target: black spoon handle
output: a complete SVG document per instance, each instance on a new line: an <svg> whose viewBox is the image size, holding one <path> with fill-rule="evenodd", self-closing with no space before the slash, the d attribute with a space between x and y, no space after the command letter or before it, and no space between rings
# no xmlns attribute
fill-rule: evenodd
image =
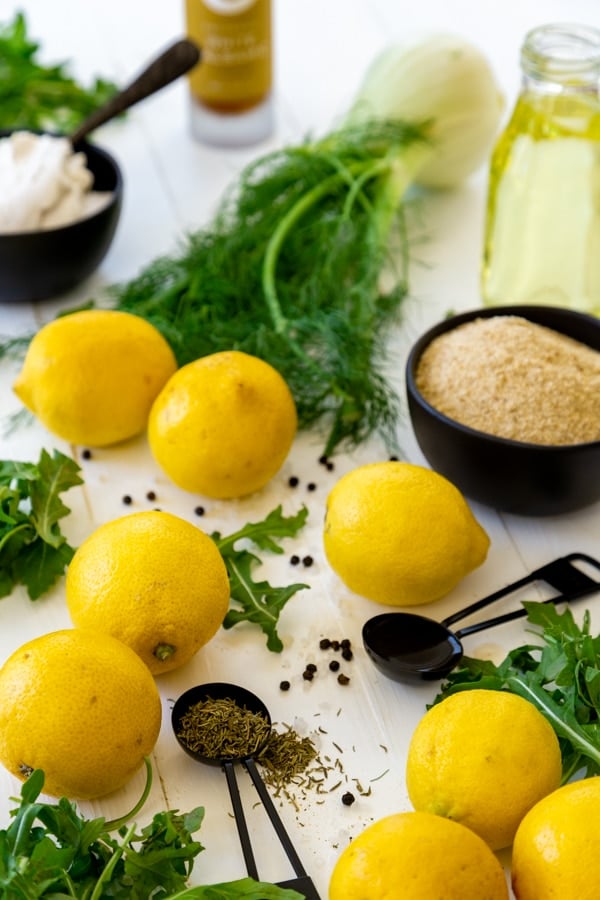
<svg viewBox="0 0 600 900"><path fill-rule="evenodd" d="M223 767L226 777L238 832L248 875L258 881L259 879L258 872L250 840L249 834L241 800L233 763L225 760Z"/></svg>
<svg viewBox="0 0 600 900"><path fill-rule="evenodd" d="M306 876L307 874L299 857L291 841L279 816L253 759L250 757L244 759L243 763L248 771L274 829L287 856L297 876Z"/></svg>
<svg viewBox="0 0 600 900"><path fill-rule="evenodd" d="M170 46L145 68L130 85L111 98L108 102L87 117L70 136L71 143L75 144L99 126L167 85L191 69L200 59L200 50L194 43L186 39L181 39Z"/></svg>
<svg viewBox="0 0 600 900"><path fill-rule="evenodd" d="M558 604L570 602L600 590L600 582L595 581L572 564L572 560L578 560L600 569L600 563L585 554L573 553L544 566L522 579L454 615L445 620L442 624L446 625L450 622L455 621L480 608L498 597L503 596L528 583L539 580L544 581L562 592L556 596L549 598L541 602ZM526 607L521 608L485 621L458 629L453 633L460 639L466 636L527 615Z"/></svg>
<svg viewBox="0 0 600 900"><path fill-rule="evenodd" d="M455 613L444 619L441 624L447 627L488 605L500 598L514 592L520 588L538 581L544 581L562 594L545 602L565 602L600 590L600 582L594 580L571 563L575 561L583 562L600 571L600 562L586 554L575 552L550 562L520 579ZM462 635L485 629L502 621L508 621L526 614L524 608L512 613L469 627L469 631L465 628L459 630Z"/></svg>

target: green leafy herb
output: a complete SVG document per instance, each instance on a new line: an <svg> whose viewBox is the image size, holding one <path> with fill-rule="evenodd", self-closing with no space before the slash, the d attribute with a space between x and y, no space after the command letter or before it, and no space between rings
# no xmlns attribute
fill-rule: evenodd
<svg viewBox="0 0 600 900"><path fill-rule="evenodd" d="M44 772L36 769L22 786L20 806L11 813L13 821L7 829L0 831L0 899L5 900L33 900L44 897L49 899L104 900L111 897L120 900L146 900L150 898L187 898L193 900L301 900L301 895L270 885L262 885L249 878L225 884L194 888L185 887L196 856L205 848L191 836L201 827L205 810L200 806L186 814L170 811L157 813L149 825L139 830L135 824L120 827L115 837L103 817L89 820L80 817L74 804L64 797L55 804L40 803L38 798L43 788Z"/></svg>
<svg viewBox="0 0 600 900"><path fill-rule="evenodd" d="M306 584L297 583L284 587L273 587L266 581L255 582L252 572L261 559L246 548L237 549L238 541L248 540L260 549L279 554L284 552L278 541L282 538L295 536L304 525L309 511L304 507L294 516L286 517L282 515L282 507L278 506L261 522L249 523L231 535L223 537L217 531L211 535L223 557L229 575L231 598L240 605L241 609L230 609L223 622L224 628L230 628L241 622L246 621L258 624L267 637L267 648L274 652L282 652L283 644L277 632L277 625L280 613L289 599L300 590L308 588Z"/></svg>
<svg viewBox="0 0 600 900"><path fill-rule="evenodd" d="M543 713L555 730L561 746L564 783L581 770L587 776L600 775L600 635L593 637L590 633L590 615L586 610L581 628L577 625L569 608L560 613L552 603L524 602L529 622L539 630L542 643L525 645L512 650L499 666L487 661L464 657L459 668L450 674L435 702L455 692L476 688L511 691L530 701Z"/></svg>
<svg viewBox="0 0 600 900"><path fill-rule="evenodd" d="M0 129L28 129L41 130L48 129L67 134L94 110L108 100L117 90L116 85L109 81L98 78L88 89L81 85L69 74L66 64L44 65L38 59L39 44L33 41L28 34L26 19L22 12L18 12L13 21L0 27Z"/></svg>
<svg viewBox="0 0 600 900"><path fill-rule="evenodd" d="M79 475L80 468L74 460L55 450L52 455L43 449L37 464L7 460L0 461L0 597L10 594L16 584L24 584L31 599L35 600L48 590L62 574L73 556L74 551L60 531L59 520L70 512L60 498L60 494L72 487L83 483Z"/></svg>
<svg viewBox="0 0 600 900"><path fill-rule="evenodd" d="M155 260L135 280L109 290L108 303L152 321L170 343L180 365L216 351L238 349L267 360L283 375L294 395L302 428L329 421L325 453L330 454L342 441L357 445L376 430L384 434L390 446L394 446L399 399L384 374L386 334L407 291L404 269L408 252L400 200L410 180L407 158L412 147L425 141L419 128L398 122L380 121L344 128L316 141L277 151L251 163L226 193L214 221L206 228L188 236L180 254ZM399 235L400 253L390 254L390 236ZM387 289L381 287L384 267L389 275Z"/></svg>

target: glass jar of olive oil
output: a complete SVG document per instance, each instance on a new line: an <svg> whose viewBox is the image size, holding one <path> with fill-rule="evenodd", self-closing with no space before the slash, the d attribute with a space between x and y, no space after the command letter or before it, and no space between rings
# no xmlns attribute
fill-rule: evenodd
<svg viewBox="0 0 600 900"><path fill-rule="evenodd" d="M521 52L522 88L511 118L491 157L482 277L483 300L490 305L541 304L571 307L600 314L600 30L587 26L561 24L540 26L527 34Z"/></svg>

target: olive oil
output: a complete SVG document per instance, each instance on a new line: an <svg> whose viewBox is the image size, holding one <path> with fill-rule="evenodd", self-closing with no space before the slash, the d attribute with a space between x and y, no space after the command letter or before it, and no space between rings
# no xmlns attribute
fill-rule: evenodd
<svg viewBox="0 0 600 900"><path fill-rule="evenodd" d="M482 279L483 300L489 305L538 304L559 305L600 313L600 31L572 26L546 26L531 32L521 54L525 81L510 121L496 146L491 159Z"/></svg>

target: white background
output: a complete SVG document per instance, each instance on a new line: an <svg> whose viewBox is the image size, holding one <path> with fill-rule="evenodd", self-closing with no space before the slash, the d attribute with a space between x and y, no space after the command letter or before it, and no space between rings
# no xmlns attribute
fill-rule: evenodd
<svg viewBox="0 0 600 900"><path fill-rule="evenodd" d="M310 510L309 526L281 557L267 561L266 574L275 584L305 579L312 587L289 602L280 623L286 649L280 657L268 652L259 633L249 628L222 632L186 667L159 680L166 715L154 758L157 775L151 798L139 821L166 806L183 810L202 803L207 810L200 838L207 849L196 862L194 884L241 877L245 874L222 774L194 764L179 751L169 728L170 701L194 683L219 679L243 682L265 699L276 722L289 722L309 734L322 727L321 751L334 757L338 745L350 791L354 777L373 791L348 808L341 804L339 791L318 800L309 794L294 807L283 801L281 811L303 859L324 898L333 863L349 839L377 817L410 808L404 785L404 758L412 729L433 697L436 687L402 687L381 677L362 653L359 632L364 621L382 608L348 592L329 569L322 553L321 530L324 498L338 476L360 462L385 458L377 441L353 455L337 458L335 472L327 473L315 462L321 450L318 435L300 436L280 474L263 492L245 501L207 504L206 528L227 531L265 514L280 502L289 514L305 502ZM125 122L104 126L95 138L116 155L125 173L125 203L115 241L97 274L69 296L33 306L0 307L0 332L19 334L53 317L57 309L96 295L104 285L131 278L156 255L174 250L185 231L207 224L224 189L245 162L277 146L329 130L345 113L371 60L387 44L426 30L452 30L474 41L490 59L510 110L519 84L518 55L523 36L532 26L556 20L600 24L598 0L419 0L275 0L276 133L258 147L217 151L192 141L187 125L187 88L183 79L131 111ZM26 10L31 34L42 43L44 61L72 60L72 72L85 81L97 74L125 83L158 51L183 33L183 6L163 0L29 0L19 6L0 0L0 21L8 21L18 8ZM416 245L411 298L394 344L395 376L401 386L406 350L415 337L451 309L468 309L480 305L478 287L486 182L485 167L461 188L425 197L420 215L425 238ZM572 551L598 553L598 505L568 516L540 520L511 517L473 503L472 507L493 541L486 563L427 612L438 619L557 556ZM131 510L147 508L146 491L155 489L162 507L192 520L199 499L174 488L152 463L143 437L120 447L99 452L84 465L85 488L72 490L66 499L73 512L63 525L72 543L78 544L98 525L127 512L120 499L125 492L135 497ZM62 585L33 605L21 590L0 602L0 662L26 639L69 624ZM325 668L317 643L322 635L352 638L356 652L347 689L322 675L309 685L300 674L310 658ZM2 458L36 459L41 447L57 447L80 458L78 449L63 445L37 425L2 440ZM290 875L257 811L251 813L259 870L265 879L282 880ZM521 622L468 641L467 652L501 652L526 640ZM123 791L100 802L82 805L85 814L115 816L130 806L142 787L141 774ZM15 371L6 365L0 372L0 413L19 408L10 388ZM0 822L5 822L19 783L0 770ZM406 420L398 426L408 460L424 463ZM316 565L301 571L289 569L288 552L311 553ZM600 597L586 601L600 627ZM277 688L282 677L292 680L292 690L284 696ZM292 473L302 480L296 493L286 486ZM249 810L255 799L250 789L244 790ZM305 491L310 479L318 483L313 495ZM500 854L508 871L509 853Z"/></svg>

